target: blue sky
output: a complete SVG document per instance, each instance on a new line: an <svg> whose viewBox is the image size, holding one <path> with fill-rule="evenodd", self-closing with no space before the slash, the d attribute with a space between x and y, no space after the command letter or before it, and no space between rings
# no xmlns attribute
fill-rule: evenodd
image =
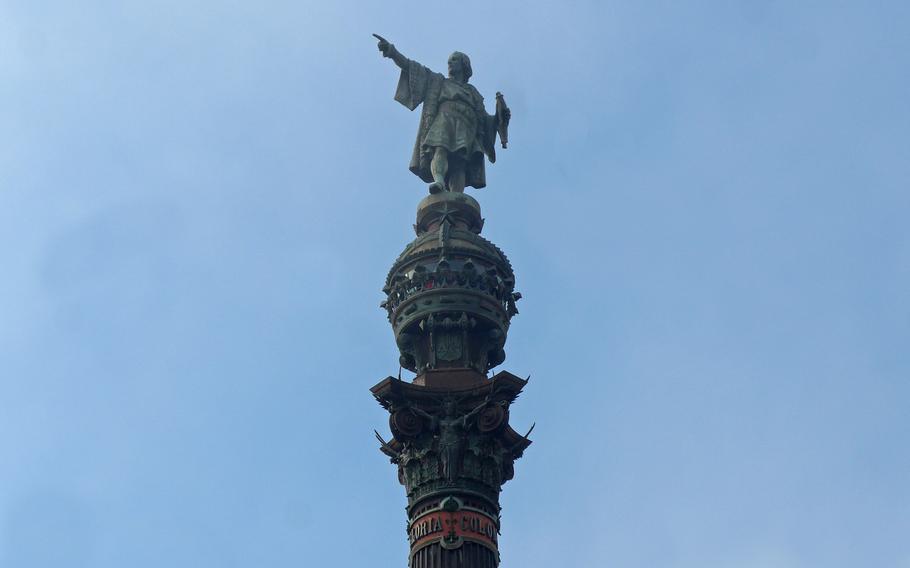
<svg viewBox="0 0 910 568"><path fill-rule="evenodd" d="M910 143L910 4L903 2L779 2L355 3L6 0L0 4L0 517L0 567L96 567L405 566L404 492L371 435L387 421L367 388L398 371L394 341L379 305L385 272L412 234L414 209L427 188L406 169L419 116L392 101L398 70L376 51L372 31L389 38L406 55L440 71L456 48L472 56L475 84L489 101L502 90L513 111L509 147L488 170L488 188L474 192L484 209L486 235L510 255L523 297L502 368L533 379L511 414L517 430L536 422L534 441L503 494L503 567L910 568L910 349Z"/></svg>

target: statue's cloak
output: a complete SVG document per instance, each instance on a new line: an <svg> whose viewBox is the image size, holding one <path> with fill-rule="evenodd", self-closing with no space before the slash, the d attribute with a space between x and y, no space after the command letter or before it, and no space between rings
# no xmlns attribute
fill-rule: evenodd
<svg viewBox="0 0 910 568"><path fill-rule="evenodd" d="M444 81L452 81L439 73L434 72L414 61L410 61L402 70L394 99L412 111L422 102L423 106L420 122L409 168L416 175L429 184L434 181L430 167L434 149L423 144L429 130L439 110L441 92ZM466 85L471 94L471 104L476 115L476 143L474 147L480 149L466 156L466 174L465 185L481 189L486 186L485 175L484 153L491 163L495 162L495 140L496 132L495 117L487 114L483 105L483 97L471 84Z"/></svg>

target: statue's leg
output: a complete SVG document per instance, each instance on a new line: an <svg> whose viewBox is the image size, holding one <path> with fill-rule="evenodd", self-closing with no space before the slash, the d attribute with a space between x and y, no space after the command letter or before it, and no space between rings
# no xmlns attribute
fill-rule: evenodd
<svg viewBox="0 0 910 568"><path fill-rule="evenodd" d="M455 192L463 192L465 187L466 177L466 161L460 157L452 156L449 164L448 187L449 190Z"/></svg>
<svg viewBox="0 0 910 568"><path fill-rule="evenodd" d="M442 147L436 147L431 163L431 173L435 181L430 185L429 190L431 194L439 193L446 190L445 178L448 170L448 151Z"/></svg>

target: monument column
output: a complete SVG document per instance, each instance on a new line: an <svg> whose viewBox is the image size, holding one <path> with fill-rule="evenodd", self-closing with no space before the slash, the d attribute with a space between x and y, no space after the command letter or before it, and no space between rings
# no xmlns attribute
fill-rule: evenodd
<svg viewBox="0 0 910 568"><path fill-rule="evenodd" d="M386 310L400 351L400 365L416 373L412 383L389 377L372 388L373 395L390 413L389 425L393 436L388 442L377 432L382 450L398 468L398 477L408 497L408 532L411 568L494 568L499 564L498 537L501 530L499 496L502 485L514 476L514 464L531 442L509 426L509 408L527 382L503 370L489 378L487 373L505 359L504 347L511 318L517 313L513 271L503 251L479 235L483 224L478 203L464 193L447 192L427 197L419 205L415 227L417 236L395 261L384 286Z"/></svg>
<svg viewBox="0 0 910 568"><path fill-rule="evenodd" d="M415 226L416 237L396 259L385 281L383 303L400 353L399 364L417 375L410 383L390 376L371 388L374 397L389 413L390 439L376 432L381 451L398 467L398 478L407 493L409 568L496 568L499 564L498 540L501 529L499 498L502 485L514 476L514 463L532 442L509 426L509 409L527 382L505 371L490 373L506 359L504 349L512 316L517 315L514 271L503 251L480 235L484 224L479 203L463 192L464 188L485 186L484 157L495 161L494 145L497 134L505 148L510 111L498 93L495 115L486 115L481 95L467 82L472 72L469 57L457 51L449 58L449 77L442 76L404 57L386 40L377 35L380 51L402 70L395 99L411 110L422 104L423 108L410 170L429 184L430 194L418 204Z"/></svg>

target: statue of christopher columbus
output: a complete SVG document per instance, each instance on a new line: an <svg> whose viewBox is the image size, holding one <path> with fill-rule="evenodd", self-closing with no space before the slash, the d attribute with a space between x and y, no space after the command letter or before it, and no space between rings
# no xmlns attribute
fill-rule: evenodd
<svg viewBox="0 0 910 568"><path fill-rule="evenodd" d="M495 136L499 134L504 149L507 144L507 129L511 114L501 95L497 93L496 115L488 115L484 107L483 98L474 86L467 82L473 73L468 55L456 51L448 58L448 77L443 76L402 55L392 44L380 36L373 34L378 40L378 47L384 56L391 59L402 70L394 99L411 110L423 104L418 132L409 168L416 175L429 184L430 194L446 191L463 192L466 186L481 188L486 186L484 155L493 163L495 159Z"/></svg>

